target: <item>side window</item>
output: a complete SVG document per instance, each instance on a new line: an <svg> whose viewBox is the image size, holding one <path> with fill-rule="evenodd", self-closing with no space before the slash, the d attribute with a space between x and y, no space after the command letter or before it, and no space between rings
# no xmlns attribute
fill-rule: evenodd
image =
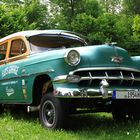
<svg viewBox="0 0 140 140"><path fill-rule="evenodd" d="M1 44L0 47L0 60L4 60L6 56L7 47L8 43L3 43L5 44Z"/></svg>
<svg viewBox="0 0 140 140"><path fill-rule="evenodd" d="M25 53L27 50L26 46L23 40L19 39L15 40L13 40L11 45L10 56L11 57L17 56Z"/></svg>

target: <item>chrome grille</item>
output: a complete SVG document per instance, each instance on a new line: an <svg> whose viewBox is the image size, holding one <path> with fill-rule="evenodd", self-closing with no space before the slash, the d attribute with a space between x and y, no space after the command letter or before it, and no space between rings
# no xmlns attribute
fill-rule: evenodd
<svg viewBox="0 0 140 140"><path fill-rule="evenodd" d="M136 86L140 85L140 71L133 69L120 68L116 68L110 69L112 68L102 69L95 69L89 68L91 69L82 69L76 70L70 74L78 75L82 78L81 79L79 83L78 82L79 86L94 86L99 85L102 79L106 79L109 82L110 86Z"/></svg>

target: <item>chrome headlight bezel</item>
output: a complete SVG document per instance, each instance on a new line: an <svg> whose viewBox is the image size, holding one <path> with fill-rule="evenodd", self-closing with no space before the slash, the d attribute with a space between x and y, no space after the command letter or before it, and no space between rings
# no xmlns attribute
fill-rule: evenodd
<svg viewBox="0 0 140 140"><path fill-rule="evenodd" d="M81 58L79 52L75 50L68 50L70 51L66 52L65 57L64 55L65 62L71 66L77 66L80 62Z"/></svg>

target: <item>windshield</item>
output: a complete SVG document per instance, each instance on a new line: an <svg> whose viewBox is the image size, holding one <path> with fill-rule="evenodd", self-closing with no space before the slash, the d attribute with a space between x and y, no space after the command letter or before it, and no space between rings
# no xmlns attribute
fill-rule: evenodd
<svg viewBox="0 0 140 140"><path fill-rule="evenodd" d="M31 46L31 51L34 52L39 52L52 50L57 49L71 48L76 47L84 46L87 44L84 42L85 41L81 39L77 37L77 38L72 36L60 35L54 35L38 34L40 35L31 36L29 39Z"/></svg>

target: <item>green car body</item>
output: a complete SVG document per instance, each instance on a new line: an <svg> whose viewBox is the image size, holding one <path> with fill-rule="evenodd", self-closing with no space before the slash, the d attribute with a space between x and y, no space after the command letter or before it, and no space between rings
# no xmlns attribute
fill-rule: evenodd
<svg viewBox="0 0 140 140"><path fill-rule="evenodd" d="M43 31L26 31L13 34L0 40L0 104L21 104L26 105L29 112L32 111L39 110L41 123L47 128L60 128L64 122L63 121L63 117L67 114L76 113L108 111L113 113L114 118L121 119L128 115L138 118L139 114L137 109L133 110L132 105L136 108L139 104L140 94L139 90L140 86L140 56L131 57L126 50L118 47L114 43L109 44L88 46L84 39L70 32L61 30L45 30Z"/></svg>

